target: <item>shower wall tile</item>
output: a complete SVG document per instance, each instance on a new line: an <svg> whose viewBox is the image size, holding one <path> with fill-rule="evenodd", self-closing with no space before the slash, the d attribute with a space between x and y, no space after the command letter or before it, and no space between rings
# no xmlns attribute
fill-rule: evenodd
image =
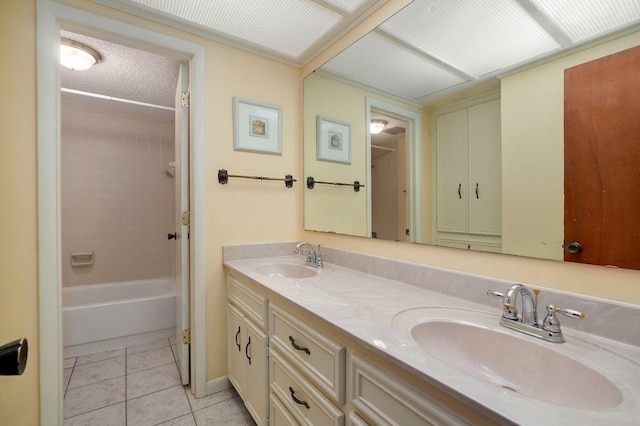
<svg viewBox="0 0 640 426"><path fill-rule="evenodd" d="M173 114L165 112L152 112L142 108L127 108L126 112L109 106L109 102L62 94L62 145L61 149L63 282L65 286L145 279L173 275L173 241L167 241L167 234L174 232L174 180L166 174L167 167L174 158L174 135ZM94 251L94 262L93 266L71 267L71 253Z"/></svg>

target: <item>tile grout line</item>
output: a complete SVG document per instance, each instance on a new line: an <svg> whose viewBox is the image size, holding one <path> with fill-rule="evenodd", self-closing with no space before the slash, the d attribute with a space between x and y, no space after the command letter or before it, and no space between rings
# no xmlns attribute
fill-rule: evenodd
<svg viewBox="0 0 640 426"><path fill-rule="evenodd" d="M128 347L125 347L125 386L124 393L125 391L124 410L124 416L125 426L129 425L128 424L128 369L128 363L129 351Z"/></svg>

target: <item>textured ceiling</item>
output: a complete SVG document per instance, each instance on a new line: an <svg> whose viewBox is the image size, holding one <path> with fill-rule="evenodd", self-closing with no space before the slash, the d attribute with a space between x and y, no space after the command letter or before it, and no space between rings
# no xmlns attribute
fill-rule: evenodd
<svg viewBox="0 0 640 426"><path fill-rule="evenodd" d="M360 20L388 0L94 0L150 19L193 32L203 36L245 47L289 63L301 65L310 59L333 40Z"/></svg>
<svg viewBox="0 0 640 426"><path fill-rule="evenodd" d="M640 0L415 0L408 6L326 64L322 69L334 76L408 98L424 105L441 95L494 79L498 75L539 59L564 52L609 35L639 27L640 19ZM334 39L387 0L93 0L144 17L272 57L283 62L301 65L318 53ZM172 107L179 64L172 59L80 35L63 32L62 36L88 45L101 53L104 60L88 71L61 70L63 87Z"/></svg>
<svg viewBox="0 0 640 426"><path fill-rule="evenodd" d="M179 63L174 59L83 35L61 30L61 38L67 38L84 44L98 51L102 57L102 61L86 71L76 71L60 66L61 86L63 88L158 105L173 107L179 67Z"/></svg>
<svg viewBox="0 0 640 426"><path fill-rule="evenodd" d="M367 35L320 68L327 75L392 93L425 105L446 94L493 79L497 76L542 59L561 54L622 32L640 29L640 0L415 0L385 22L375 31Z"/></svg>

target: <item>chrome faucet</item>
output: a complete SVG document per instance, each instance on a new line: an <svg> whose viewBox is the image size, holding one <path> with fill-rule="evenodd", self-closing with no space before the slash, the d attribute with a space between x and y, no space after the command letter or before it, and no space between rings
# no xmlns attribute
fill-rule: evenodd
<svg viewBox="0 0 640 426"><path fill-rule="evenodd" d="M527 288L521 284L512 284L503 298L503 316L511 320L516 320L528 325L534 326L538 326L537 316L537 289L534 290L536 297L535 299ZM521 318L518 317L518 312L516 304L519 295L520 295L522 309Z"/></svg>
<svg viewBox="0 0 640 426"><path fill-rule="evenodd" d="M306 248L307 252L307 256L305 264L311 266L319 268L323 268L324 266L322 258L326 253L321 252L319 244L317 252L310 243L304 242L297 243L294 253L299 254L302 248Z"/></svg>
<svg viewBox="0 0 640 426"><path fill-rule="evenodd" d="M576 310L565 308L559 308L552 304L547 305L547 314L542 324L539 324L537 314L537 296L539 292L538 288L533 290L535 298L531 293L524 285L516 283L510 286L505 294L491 290L487 291L487 295L499 297L503 299L503 312L500 324L508 328L548 341L556 343L563 343L565 340L562 333L559 321L555 313L559 313L569 317L580 319L584 319L584 314ZM518 295L520 295L522 309L522 313L518 315L517 303Z"/></svg>

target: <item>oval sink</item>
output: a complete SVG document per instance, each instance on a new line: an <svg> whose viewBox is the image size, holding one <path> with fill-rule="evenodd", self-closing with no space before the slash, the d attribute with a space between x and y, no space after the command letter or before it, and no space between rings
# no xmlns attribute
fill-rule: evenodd
<svg viewBox="0 0 640 426"><path fill-rule="evenodd" d="M477 379L538 400L571 408L590 409L609 409L617 406L624 400L621 391L608 379L600 373L577 361L550 348L551 343L520 338L497 329L490 328L480 325L452 320L438 319L417 324L411 330L411 334L422 350L445 364Z"/></svg>
<svg viewBox="0 0 640 426"><path fill-rule="evenodd" d="M269 277L280 278L309 278L316 275L316 271L305 266L301 265L286 263L275 263L273 264L263 264L256 267L256 271L261 274Z"/></svg>

